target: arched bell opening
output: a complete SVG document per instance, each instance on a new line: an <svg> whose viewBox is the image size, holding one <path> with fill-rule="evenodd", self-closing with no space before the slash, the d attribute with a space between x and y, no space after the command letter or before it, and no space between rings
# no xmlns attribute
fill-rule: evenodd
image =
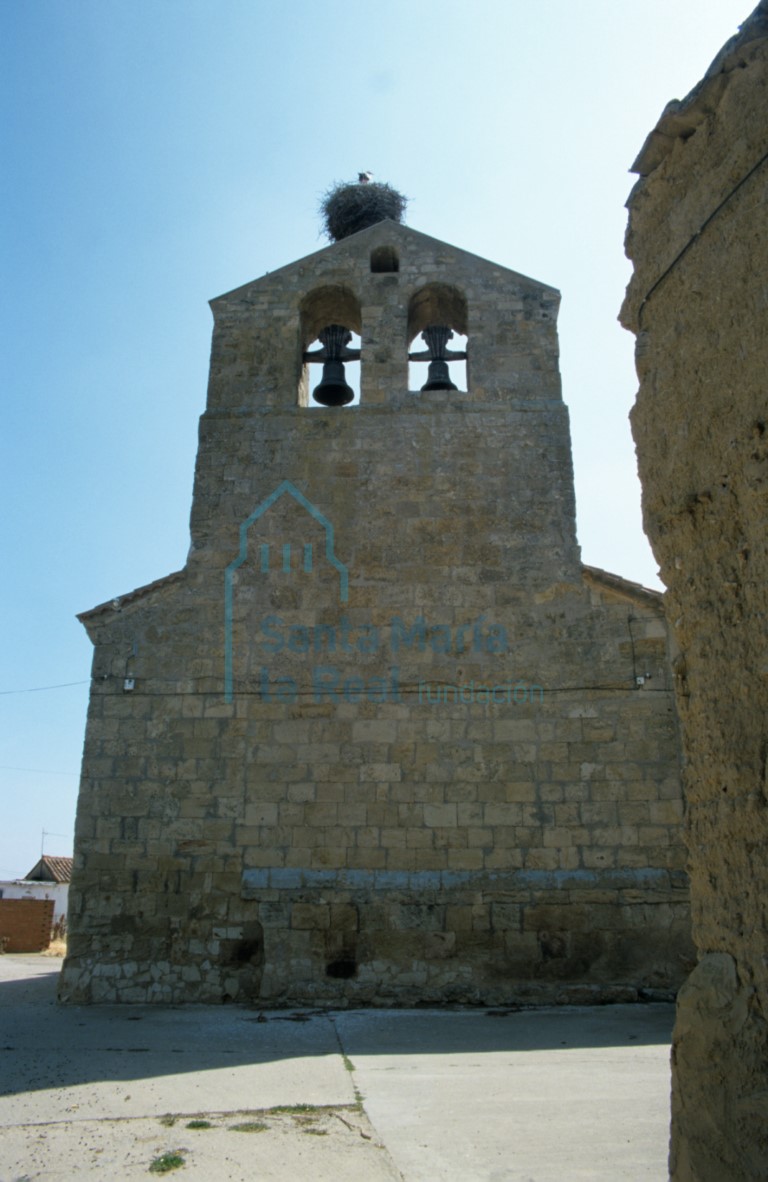
<svg viewBox="0 0 768 1182"><path fill-rule="evenodd" d="M303 358L307 371L307 406L312 407L342 407L360 403L360 335L350 332L344 325L332 324L322 328L310 349L304 352Z"/></svg>
<svg viewBox="0 0 768 1182"><path fill-rule="evenodd" d="M359 302L349 289L339 286L326 286L309 293L301 304L301 370L298 393L299 405L307 407L323 407L338 408L358 404L360 400L360 337L362 322Z"/></svg>
<svg viewBox="0 0 768 1182"><path fill-rule="evenodd" d="M458 289L444 284L430 284L416 292L409 305L408 330L409 390L441 391L468 390L467 354L468 348L466 299ZM416 349L417 340L423 346Z"/></svg>

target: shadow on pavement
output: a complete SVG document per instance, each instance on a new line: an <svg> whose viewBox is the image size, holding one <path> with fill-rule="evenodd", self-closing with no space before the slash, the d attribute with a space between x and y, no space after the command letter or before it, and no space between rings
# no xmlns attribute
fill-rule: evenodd
<svg viewBox="0 0 768 1182"><path fill-rule="evenodd" d="M519 1010L514 1008L478 1009L261 1010L239 1006L59 1006L55 1000L59 963L24 965L2 957L0 988L0 1096L105 1081L124 1081L270 1063L306 1057L349 1055L426 1055L573 1050L579 1048L636 1047L669 1044L675 1009L668 1003Z"/></svg>

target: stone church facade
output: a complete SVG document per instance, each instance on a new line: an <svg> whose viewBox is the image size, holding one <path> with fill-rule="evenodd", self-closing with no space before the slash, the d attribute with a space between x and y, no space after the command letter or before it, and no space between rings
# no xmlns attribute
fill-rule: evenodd
<svg viewBox="0 0 768 1182"><path fill-rule="evenodd" d="M691 966L677 730L667 635L660 595L579 561L568 418L559 387L556 290L387 220L213 301L214 330L207 409L202 420L186 568L81 616L95 647L70 906L70 943L60 993L68 1001L254 1001L260 1005L625 1000L673 991ZM334 331L342 363L358 364L343 338L359 334L360 404L311 406L314 340L329 358ZM446 389L438 377L448 330L466 339L466 389ZM408 358L426 336L432 364L410 363L439 380L415 391Z"/></svg>

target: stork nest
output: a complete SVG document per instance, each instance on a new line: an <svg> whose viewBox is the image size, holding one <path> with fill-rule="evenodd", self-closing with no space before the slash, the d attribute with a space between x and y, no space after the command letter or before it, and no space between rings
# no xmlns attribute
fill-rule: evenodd
<svg viewBox="0 0 768 1182"><path fill-rule="evenodd" d="M402 222L408 199L387 183L336 183L324 195L320 204L320 212L323 219L325 233L331 241L336 242L386 219Z"/></svg>

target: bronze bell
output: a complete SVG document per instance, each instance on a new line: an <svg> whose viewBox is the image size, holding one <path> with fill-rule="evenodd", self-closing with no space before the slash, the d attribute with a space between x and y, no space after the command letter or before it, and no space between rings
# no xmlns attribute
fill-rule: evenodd
<svg viewBox="0 0 768 1182"><path fill-rule="evenodd" d="M345 354L347 344L352 340L352 335L345 327L338 325L330 325L319 332L318 337L324 346L325 356L321 380L313 391L313 397L316 402L329 407L349 405L355 397L354 390L346 382L344 364L341 358Z"/></svg>
<svg viewBox="0 0 768 1182"><path fill-rule="evenodd" d="M448 341L453 338L453 333L448 326L440 325L432 325L427 327L421 335L427 346L430 356L427 378L427 382L421 387L422 392L426 391L447 390L455 390L459 388L451 381L446 354Z"/></svg>

